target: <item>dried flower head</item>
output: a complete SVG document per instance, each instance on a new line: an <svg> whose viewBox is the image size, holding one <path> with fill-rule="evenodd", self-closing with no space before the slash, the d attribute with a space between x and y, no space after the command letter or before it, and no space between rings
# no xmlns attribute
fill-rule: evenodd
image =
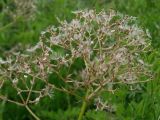
<svg viewBox="0 0 160 120"><path fill-rule="evenodd" d="M46 42L52 46L52 49L55 53L55 48L57 47L61 48L61 54L59 57L53 56L60 59L55 60L54 71L58 72L61 68L66 67L69 69L74 64L75 60L80 58L84 63L84 67L80 70L75 70L71 73L70 78L64 78L74 89L75 85L77 89L84 87L89 88L93 91L100 87L107 89L107 84L113 84L120 83L131 84L140 81L140 76L144 76L149 79L151 78L151 74L147 67L149 65L142 60L141 55L150 49L150 42L146 34L142 29L137 26L135 17L130 17L126 15L123 15L115 11L111 11L107 13L104 11L97 13L93 10L86 10L82 11L78 11L74 12L77 17L70 22L60 21L61 25L57 28L53 27L47 29L46 34L50 34L47 40L45 39ZM72 75L77 77L73 79ZM46 38L45 34L41 35ZM67 56L64 55L67 54Z"/></svg>
<svg viewBox="0 0 160 120"><path fill-rule="evenodd" d="M147 37L147 36L143 30L137 26L135 17L132 17L113 11L106 12L102 10L101 12L97 13L93 10L83 10L74 12L76 17L70 22L64 21L60 21L60 27L55 27L53 26L42 32L39 43L35 46L27 50L21 54L15 54L9 57L7 61L0 60L0 73L4 81L1 90L7 88L4 83L11 84L16 91L17 91L22 103L31 104L39 102L41 98L50 95L54 89L74 95L79 97L77 91L82 91L80 92L88 91L86 97L87 101L91 99L103 90L114 91L112 87L116 84L132 84L151 80L151 73L146 62L142 60L141 55L150 49L150 42ZM54 84L54 80L48 80L48 77L51 73L56 75L61 84L60 85ZM8 80L12 82L7 83ZM79 64L78 67L75 65Z"/></svg>

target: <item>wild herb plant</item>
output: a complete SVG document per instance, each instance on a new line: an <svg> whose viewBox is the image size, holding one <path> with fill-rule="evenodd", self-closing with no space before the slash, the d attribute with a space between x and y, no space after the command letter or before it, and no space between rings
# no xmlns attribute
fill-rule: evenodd
<svg viewBox="0 0 160 120"><path fill-rule="evenodd" d="M54 89L75 96L83 101L80 113L79 112L78 120L82 120L88 104L98 96L100 96L102 91L110 92L114 93L118 88L119 85L123 84L132 85L145 82L152 80L152 74L149 68L150 66L142 59L141 55L146 54L151 50L150 42L146 34L136 23L136 18L121 14L112 10L108 12L102 11L98 13L93 10L74 11L75 17L71 22L59 21L60 25L57 27L51 26L41 33L40 40L36 45L22 52L14 52L6 58L0 60L0 71L1 77L0 88L1 90L0 95L0 99L17 104L18 105L23 106L32 114L35 119L39 120L40 118L33 113L29 106L37 103L44 97L55 95L54 94ZM9 86L17 93L17 98L10 97L10 95L5 93L5 91ZM54 79L50 80L47 78L53 74L59 77L60 84L56 84ZM79 63L80 68L75 66L76 63Z"/></svg>

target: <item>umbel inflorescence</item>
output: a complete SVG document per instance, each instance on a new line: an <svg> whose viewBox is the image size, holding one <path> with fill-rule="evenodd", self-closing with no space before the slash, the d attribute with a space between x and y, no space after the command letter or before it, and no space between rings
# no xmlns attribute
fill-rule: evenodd
<svg viewBox="0 0 160 120"><path fill-rule="evenodd" d="M146 53L150 48L150 43L148 38L144 31L136 25L136 18L121 14L112 10L108 12L102 11L98 13L93 10L74 11L75 17L71 22L63 21L59 21L60 23L59 27L52 26L41 33L40 41L33 47L28 49L22 53L14 53L4 60L0 59L0 68L1 80L0 84L1 94L0 98L26 107L30 104L37 103L42 98L46 96L52 97L54 90L57 90L71 94L81 98L81 94L79 95L79 91L87 93L85 99L90 100L99 94L103 90L110 91L114 91L116 84L133 84L141 82L145 82L152 79L152 75L148 68L148 64L141 58L141 55ZM6 97L4 92L7 87L11 87L16 92L20 99L10 99L10 96ZM55 75L57 79L47 79L51 74ZM59 84L54 84L58 80Z"/></svg>

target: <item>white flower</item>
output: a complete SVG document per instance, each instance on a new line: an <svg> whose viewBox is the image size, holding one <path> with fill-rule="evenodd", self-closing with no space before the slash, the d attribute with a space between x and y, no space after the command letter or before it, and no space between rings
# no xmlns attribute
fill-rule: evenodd
<svg viewBox="0 0 160 120"><path fill-rule="evenodd" d="M61 36L59 34L58 36L54 36L50 37L50 40L53 45L55 45L59 44L61 40Z"/></svg>
<svg viewBox="0 0 160 120"><path fill-rule="evenodd" d="M27 78L29 76L25 75L24 74L24 78Z"/></svg>
<svg viewBox="0 0 160 120"><path fill-rule="evenodd" d="M82 34L80 33L78 34L74 34L74 37L72 37L76 40L82 39Z"/></svg>
<svg viewBox="0 0 160 120"><path fill-rule="evenodd" d="M13 85L14 84L17 84L18 83L18 79L16 78L12 80Z"/></svg>
<svg viewBox="0 0 160 120"><path fill-rule="evenodd" d="M35 100L36 105L40 100L40 97L37 97Z"/></svg>
<svg viewBox="0 0 160 120"><path fill-rule="evenodd" d="M41 46L41 42L38 42L35 46L28 49L27 48L27 52L33 52L40 48Z"/></svg>
<svg viewBox="0 0 160 120"><path fill-rule="evenodd" d="M135 81L137 78L137 76L132 72L127 72L118 76L118 79L122 81L131 82Z"/></svg>
<svg viewBox="0 0 160 120"><path fill-rule="evenodd" d="M128 58L127 53L127 49L125 47L121 47L123 48L120 48L116 51L115 52L113 57L113 61L114 60L120 63L125 64L128 62L127 56Z"/></svg>

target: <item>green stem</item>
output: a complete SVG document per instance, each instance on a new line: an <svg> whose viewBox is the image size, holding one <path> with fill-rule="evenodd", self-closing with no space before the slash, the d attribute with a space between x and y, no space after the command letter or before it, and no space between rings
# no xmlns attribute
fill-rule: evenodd
<svg viewBox="0 0 160 120"><path fill-rule="evenodd" d="M89 90L87 90L85 97L83 101L81 109L79 115L78 120L82 120L83 118L83 116L87 107L87 100L86 99L89 93Z"/></svg>
<svg viewBox="0 0 160 120"><path fill-rule="evenodd" d="M82 105L81 110L79 115L78 120L82 120L84 114L87 106L87 104L86 100L84 100Z"/></svg>
<svg viewBox="0 0 160 120"><path fill-rule="evenodd" d="M15 22L14 20L13 22L11 22L4 26L0 28L0 31L2 31L12 26Z"/></svg>
<svg viewBox="0 0 160 120"><path fill-rule="evenodd" d="M3 31L8 28L15 24L20 18L20 16L19 16L16 18L11 22L4 26L0 27L0 31Z"/></svg>

